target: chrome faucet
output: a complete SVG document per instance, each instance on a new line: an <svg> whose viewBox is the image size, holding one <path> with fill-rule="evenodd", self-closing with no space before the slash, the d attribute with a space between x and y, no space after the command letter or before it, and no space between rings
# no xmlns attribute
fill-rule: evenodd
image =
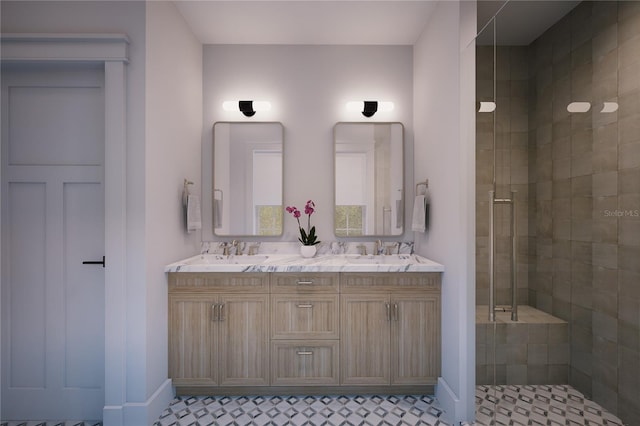
<svg viewBox="0 0 640 426"><path fill-rule="evenodd" d="M235 249L235 254L238 255L242 255L243 253L243 242L235 240L233 240L232 243L232 245Z"/></svg>
<svg viewBox="0 0 640 426"><path fill-rule="evenodd" d="M374 255L379 255L383 254L384 250L384 246L381 240L378 240L375 242Z"/></svg>

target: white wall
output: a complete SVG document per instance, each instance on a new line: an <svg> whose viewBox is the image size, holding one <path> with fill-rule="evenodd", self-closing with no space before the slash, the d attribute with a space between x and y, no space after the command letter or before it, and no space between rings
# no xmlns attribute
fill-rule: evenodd
<svg viewBox="0 0 640 426"><path fill-rule="evenodd" d="M475 10L466 10L475 3L440 2L420 38L414 47L414 111L415 131L415 181L428 179L431 198L430 228L426 234L415 233L416 252L445 265L442 290L442 376L437 389L437 396L447 412L447 420L456 423L474 419L475 348L474 339L475 332L473 299L474 295L473 263L474 255L474 192L475 172L472 160L475 155L473 139L468 138L469 117L461 112L474 104L474 87L469 87L468 79L474 80L475 67L460 46L468 31L475 32Z"/></svg>
<svg viewBox="0 0 640 426"><path fill-rule="evenodd" d="M136 292L143 293L145 288L144 199L144 162L145 122L144 118L145 98L145 2L91 1L65 2L51 1L17 2L2 1L2 33L111 33L126 34L129 38L129 63L126 68L127 102L126 118L127 124L127 148L126 152L127 174L127 276L126 289L131 292L127 297ZM105 373L120 385L105 388L105 404L116 417L122 417L128 404L138 402L137 395L129 395L130 388L124 386L131 381L122 371L110 371ZM108 342L106 359L125 359L125 363L145 354L138 352L138 346L128 347L125 342ZM130 340L145 342L146 335L130 335ZM130 309L137 310L141 307L129 305Z"/></svg>
<svg viewBox="0 0 640 426"><path fill-rule="evenodd" d="M204 50L204 76L203 145L211 145L213 124L217 121L280 121L284 126L284 203L302 208L308 199L313 199L318 209L312 220L322 241L335 240L333 229L334 180L333 175L333 126L340 121L401 121L405 126L405 185L410 190L412 183L413 126L412 113L413 67L411 46L332 46L310 45L205 45ZM345 106L348 100L386 100L395 102L395 109L390 112L378 112L373 118L367 119L359 113L347 112ZM251 118L246 118L239 112L227 112L222 109L223 100L269 100L272 104L272 111L258 112ZM284 222L285 228L281 241L297 241L298 233L296 221L287 215ZM203 216L203 226L207 224L209 232L203 231L204 240L222 240L210 235L210 208ZM202 152L203 162L211 159L210 147ZM411 240L411 233L407 231L401 240ZM210 179L210 175L203 174L203 180Z"/></svg>
<svg viewBox="0 0 640 426"><path fill-rule="evenodd" d="M182 203L183 179L195 182L189 189L193 194L200 195L201 179L200 163L202 116L202 47L172 3L161 1L147 3L146 18L146 133L145 156L145 212L146 280L145 293L136 304L147 307L133 312L140 319L128 324L139 329L136 335L146 336L144 356L137 361L145 364L138 370L133 365L128 374L130 381L136 385L129 390L139 399L150 402L148 423L153 422L167 405L172 394L167 381L168 368L167 341L168 328L166 275L163 271L165 264L199 253L201 237L200 231L187 233ZM151 394L161 388L162 395L155 400Z"/></svg>
<svg viewBox="0 0 640 426"><path fill-rule="evenodd" d="M130 61L126 68L127 96L127 149L126 153L127 173L127 290L126 341L116 346L108 346L107 357L123 358L127 372L107 370L105 374L117 377L118 386L106 389L106 424L148 425L157 418L171 396L170 383L167 379L167 291L163 265L199 252L200 233L185 234L181 206L182 179L187 178L196 183L193 189L197 195L200 187L200 145L202 130L202 49L173 5L165 2L99 1L75 2L12 2L2 1L2 33L125 33L130 39L129 54Z"/></svg>

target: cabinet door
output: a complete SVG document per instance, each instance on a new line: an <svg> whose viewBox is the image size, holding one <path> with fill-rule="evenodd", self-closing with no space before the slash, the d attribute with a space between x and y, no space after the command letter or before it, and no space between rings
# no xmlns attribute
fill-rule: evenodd
<svg viewBox="0 0 640 426"><path fill-rule="evenodd" d="M390 324L388 312L389 300L388 295L342 294L341 304L341 384L350 385L390 385Z"/></svg>
<svg viewBox="0 0 640 426"><path fill-rule="evenodd" d="M391 362L392 384L423 384L436 383L439 374L440 356L440 322L439 317L440 304L437 296L416 294L403 296L393 296L391 300L392 309L391 334Z"/></svg>
<svg viewBox="0 0 640 426"><path fill-rule="evenodd" d="M214 311L216 301L215 297L169 295L169 375L173 380L174 385L217 385L216 375L217 355L214 343L218 338L218 329Z"/></svg>
<svg viewBox="0 0 640 426"><path fill-rule="evenodd" d="M218 321L220 337L217 349L219 356L220 386L265 386L269 384L269 361L268 328L269 321L268 310L268 294L259 294L257 295L223 295L219 297L220 308L219 323Z"/></svg>

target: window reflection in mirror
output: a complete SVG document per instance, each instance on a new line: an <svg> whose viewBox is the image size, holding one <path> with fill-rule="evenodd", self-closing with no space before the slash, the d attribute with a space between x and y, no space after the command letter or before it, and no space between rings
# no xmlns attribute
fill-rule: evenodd
<svg viewBox="0 0 640 426"><path fill-rule="evenodd" d="M216 236L274 236L281 235L283 231L283 129L282 123L272 122L215 122L213 130L213 182L212 213L213 229Z"/></svg>
<svg viewBox="0 0 640 426"><path fill-rule="evenodd" d="M403 150L403 125L399 123L344 123L336 123L334 129L335 193L334 232L337 237L386 236L401 235L404 229Z"/></svg>

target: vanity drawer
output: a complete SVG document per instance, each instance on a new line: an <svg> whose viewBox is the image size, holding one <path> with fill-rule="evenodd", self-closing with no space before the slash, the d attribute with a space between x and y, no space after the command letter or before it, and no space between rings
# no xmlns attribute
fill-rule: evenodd
<svg viewBox="0 0 640 426"><path fill-rule="evenodd" d="M168 281L169 285L169 291L175 290L186 291L221 290L227 293L243 292L260 293L267 293L269 290L269 273L215 273L183 272L176 273L169 273Z"/></svg>
<svg viewBox="0 0 640 426"><path fill-rule="evenodd" d="M280 294L272 295L271 311L272 339L337 339L339 335L339 300L337 294L292 295Z"/></svg>
<svg viewBox="0 0 640 426"><path fill-rule="evenodd" d="M341 277L341 291L345 293L378 291L393 292L408 290L433 291L440 292L441 272L382 272L380 273L343 273Z"/></svg>
<svg viewBox="0 0 640 426"><path fill-rule="evenodd" d="M301 292L330 292L337 293L339 290L339 273L273 273L271 276L271 291L274 293L291 293L292 291Z"/></svg>
<svg viewBox="0 0 640 426"><path fill-rule="evenodd" d="M308 341L276 341L272 342L271 360L272 364L272 386L303 386L326 385L339 385L339 342L335 340L318 341L310 340Z"/></svg>

